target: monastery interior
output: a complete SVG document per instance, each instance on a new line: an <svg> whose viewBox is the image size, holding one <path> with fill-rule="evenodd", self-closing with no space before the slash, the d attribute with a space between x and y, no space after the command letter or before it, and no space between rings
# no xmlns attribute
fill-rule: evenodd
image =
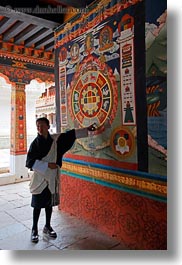
<svg viewBox="0 0 182 265"><path fill-rule="evenodd" d="M0 150L9 149L9 166L0 170L0 185L31 180L28 171L24 166L29 144L36 135L35 121L37 117L46 116L51 122L51 133L61 133L73 128L82 128L96 122L99 130L85 139L78 139L63 159L63 165L60 171L60 210L84 219L105 233L123 241L128 249L167 250L167 27L166 23L167 11L167 1L147 0L103 0L99 1L65 0L33 0L23 5L14 1L1 0L0 7L0 110L2 114L0 132Z"/></svg>

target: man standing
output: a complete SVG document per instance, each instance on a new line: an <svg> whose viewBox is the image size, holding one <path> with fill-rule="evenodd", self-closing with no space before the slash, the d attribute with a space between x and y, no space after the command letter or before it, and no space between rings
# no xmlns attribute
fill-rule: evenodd
<svg viewBox="0 0 182 265"><path fill-rule="evenodd" d="M59 204L59 169L62 165L62 158L65 153L71 148L74 142L77 138L88 137L88 131L95 131L96 129L95 125L92 125L86 128L80 129L74 129L69 131L65 133L50 135L49 131L49 120L44 117L41 118L37 119L36 123L37 129L38 134L31 144L27 155L26 166L31 170L32 174L30 185L30 191L32 194L32 198L31 205L33 208L33 223L31 237L32 242L37 243L39 239L38 232L38 222L40 214L42 208L45 208L46 222L44 228L42 232L56 239L57 235L51 226L52 207Z"/></svg>

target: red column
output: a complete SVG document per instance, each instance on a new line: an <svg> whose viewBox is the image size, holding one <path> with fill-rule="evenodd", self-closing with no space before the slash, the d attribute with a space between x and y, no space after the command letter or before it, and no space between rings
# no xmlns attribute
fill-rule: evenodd
<svg viewBox="0 0 182 265"><path fill-rule="evenodd" d="M28 170L25 166L26 157L27 149L27 145L26 124L26 103L25 84L21 83L16 83L12 85L11 107L11 136L10 157L10 173L14 175L15 179L15 181L20 181L20 180L28 178Z"/></svg>
<svg viewBox="0 0 182 265"><path fill-rule="evenodd" d="M25 84L17 83L15 83L12 88L11 105L11 142L10 153L14 155L19 155L26 154L27 152L27 146L26 125L26 99L25 88Z"/></svg>

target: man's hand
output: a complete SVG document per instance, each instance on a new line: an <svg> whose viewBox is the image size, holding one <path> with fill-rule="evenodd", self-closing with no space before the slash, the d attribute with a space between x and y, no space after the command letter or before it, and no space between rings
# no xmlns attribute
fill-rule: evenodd
<svg viewBox="0 0 182 265"><path fill-rule="evenodd" d="M51 169L56 169L58 167L56 163L48 163L48 167Z"/></svg>
<svg viewBox="0 0 182 265"><path fill-rule="evenodd" d="M97 130L97 125L98 124L94 123L93 124L88 127L87 126L88 131L93 131Z"/></svg>

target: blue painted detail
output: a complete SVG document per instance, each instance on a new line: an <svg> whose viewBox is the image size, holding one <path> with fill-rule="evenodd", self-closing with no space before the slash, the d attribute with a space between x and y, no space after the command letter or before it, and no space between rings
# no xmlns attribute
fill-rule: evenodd
<svg viewBox="0 0 182 265"><path fill-rule="evenodd" d="M108 170L113 172L122 173L130 175L142 177L142 178L147 179L155 180L160 181L167 182L167 178L168 177L155 174L152 174L145 172L130 170L117 168L100 164L96 164L94 163L77 160L68 158L64 158L63 161L66 162L73 163L81 165L88 166L88 165L94 167L92 168L96 168Z"/></svg>
<svg viewBox="0 0 182 265"><path fill-rule="evenodd" d="M61 173L67 175L84 180L98 184L104 186L115 189L137 195L162 202L167 202L167 198L165 197L160 196L152 194L139 190L130 188L113 183L102 180L97 179L86 176L85 176L70 172L66 170L61 170Z"/></svg>

